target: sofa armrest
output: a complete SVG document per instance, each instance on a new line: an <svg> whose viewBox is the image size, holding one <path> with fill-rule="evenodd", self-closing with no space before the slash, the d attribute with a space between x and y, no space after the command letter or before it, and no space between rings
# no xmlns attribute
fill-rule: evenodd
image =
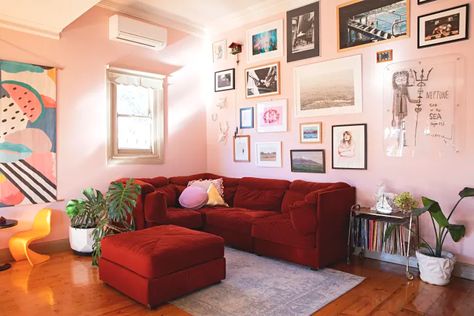
<svg viewBox="0 0 474 316"><path fill-rule="evenodd" d="M304 235L315 233L316 229L316 203L310 203L303 201L297 201L289 207L289 212L292 225L295 230L301 234Z"/></svg>
<svg viewBox="0 0 474 316"><path fill-rule="evenodd" d="M154 191L155 189L152 185L148 183L141 180L135 179L134 179L133 183L139 185L141 189L140 193L143 195L145 195L149 193ZM123 178L113 181L116 182L120 182L125 184L129 179L130 178Z"/></svg>
<svg viewBox="0 0 474 316"><path fill-rule="evenodd" d="M146 195L144 205L144 214L146 222L151 222L159 224L161 222L167 217L167 208L166 195L158 190L154 192Z"/></svg>

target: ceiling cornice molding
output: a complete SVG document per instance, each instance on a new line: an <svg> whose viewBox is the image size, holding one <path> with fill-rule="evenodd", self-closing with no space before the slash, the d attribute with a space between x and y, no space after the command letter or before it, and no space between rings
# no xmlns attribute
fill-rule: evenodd
<svg viewBox="0 0 474 316"><path fill-rule="evenodd" d="M207 32L205 27L190 21L178 16L154 9L146 10L125 6L112 0L103 0L95 6L101 7L116 12L124 14L138 18L149 22L158 24L179 30L195 36L202 37L206 36Z"/></svg>
<svg viewBox="0 0 474 316"><path fill-rule="evenodd" d="M3 17L0 17L0 28L4 28L22 32L30 34L37 35L54 39L59 40L60 36L62 30L58 30L46 27L42 25L24 21L20 23L13 22Z"/></svg>

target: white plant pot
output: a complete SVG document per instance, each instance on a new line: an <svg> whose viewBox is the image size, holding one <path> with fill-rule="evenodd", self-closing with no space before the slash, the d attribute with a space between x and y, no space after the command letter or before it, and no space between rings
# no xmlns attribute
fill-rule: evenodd
<svg viewBox="0 0 474 316"><path fill-rule="evenodd" d="M70 227L69 230L69 238L70 246L75 252L86 255L92 253L92 248L93 242L92 233L95 228L82 229Z"/></svg>
<svg viewBox="0 0 474 316"><path fill-rule="evenodd" d="M416 251L416 255L420 272L420 278L425 282L436 285L447 285L450 281L451 275L456 261L455 256L451 253L442 251L442 257L440 258L427 255L424 251Z"/></svg>

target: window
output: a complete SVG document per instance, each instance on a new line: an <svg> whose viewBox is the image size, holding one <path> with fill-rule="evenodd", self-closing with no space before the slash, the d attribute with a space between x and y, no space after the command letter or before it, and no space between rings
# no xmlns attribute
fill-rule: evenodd
<svg viewBox="0 0 474 316"><path fill-rule="evenodd" d="M107 67L107 74L109 114L108 163L163 163L164 130L163 87L164 75L154 74L111 67Z"/></svg>

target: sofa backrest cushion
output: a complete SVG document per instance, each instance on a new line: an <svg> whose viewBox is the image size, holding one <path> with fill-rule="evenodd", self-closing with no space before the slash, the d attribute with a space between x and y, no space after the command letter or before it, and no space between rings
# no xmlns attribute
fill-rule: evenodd
<svg viewBox="0 0 474 316"><path fill-rule="evenodd" d="M304 200L308 203L317 203L317 201L319 194L326 192L328 192L340 189L348 188L352 187L348 184L343 182L336 182L338 183L333 183L333 184L324 188L322 188L316 191L309 192L309 193L305 195Z"/></svg>
<svg viewBox="0 0 474 316"><path fill-rule="evenodd" d="M136 179L150 184L154 186L155 187L160 187L168 184L169 182L167 178L166 177L158 176L160 177L146 178L138 178Z"/></svg>
<svg viewBox="0 0 474 316"><path fill-rule="evenodd" d="M234 207L246 208L256 210L261 210L280 211L282 199L291 182L284 180L268 179L245 177L240 180L234 199Z"/></svg>
<svg viewBox="0 0 474 316"><path fill-rule="evenodd" d="M166 198L166 202L168 207L176 207L178 202L177 201L180 194L181 193L178 194L177 190L175 185L171 184L170 184L163 186L155 189L155 190L164 194Z"/></svg>

